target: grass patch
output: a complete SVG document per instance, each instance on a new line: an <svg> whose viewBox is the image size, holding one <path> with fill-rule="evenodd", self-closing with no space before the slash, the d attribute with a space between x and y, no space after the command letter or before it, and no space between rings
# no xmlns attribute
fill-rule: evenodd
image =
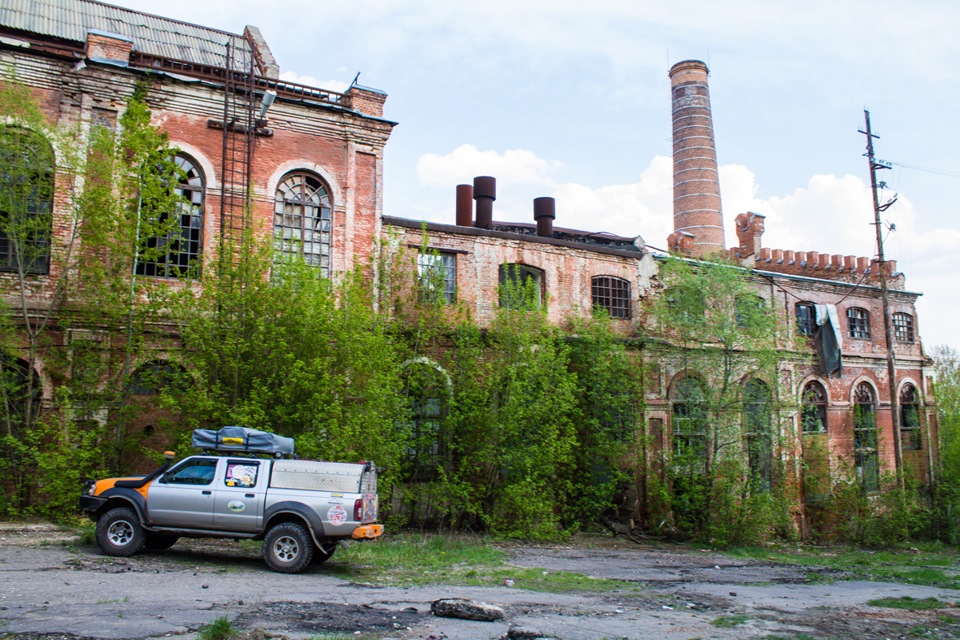
<svg viewBox="0 0 960 640"><path fill-rule="evenodd" d="M209 624L201 627L197 633L197 640L229 640L235 636L237 632L227 616L222 616L217 618Z"/></svg>
<svg viewBox="0 0 960 640"><path fill-rule="evenodd" d="M332 573L349 580L385 586L417 586L431 584L443 584L465 586L498 586L512 580L512 587L547 593L582 592L603 592L640 589L635 583L617 580L598 579L571 572L550 572L539 569L520 568L508 565L506 554L491 543L482 539L465 539L449 536L422 536L401 534L355 544L345 549L339 549L332 559L324 566Z"/></svg>
<svg viewBox="0 0 960 640"><path fill-rule="evenodd" d="M844 573L841 579L870 580L960 589L960 557L956 549L935 543L931 543L917 547L876 550L842 547L804 547L740 548L726 551L726 556L796 565L816 565ZM808 573L807 577L813 582L823 582L824 578Z"/></svg>
<svg viewBox="0 0 960 640"><path fill-rule="evenodd" d="M721 616L711 621L712 625L719 628L730 628L742 625L749 621L749 616L742 614L736 614L738 615L725 616Z"/></svg>
<svg viewBox="0 0 960 640"><path fill-rule="evenodd" d="M908 596L893 598L882 598L870 600L866 603L871 606L907 610L924 610L939 609L953 606L952 603L942 601L934 597L918 599Z"/></svg>

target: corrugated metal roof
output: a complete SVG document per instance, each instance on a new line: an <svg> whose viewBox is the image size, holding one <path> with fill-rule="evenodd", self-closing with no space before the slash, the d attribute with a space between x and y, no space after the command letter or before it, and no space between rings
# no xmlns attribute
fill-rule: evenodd
<svg viewBox="0 0 960 640"><path fill-rule="evenodd" d="M15 29L77 42L85 42L89 29L113 33L131 38L134 43L134 50L145 54L219 67L226 67L226 43L232 42L237 51L249 52L249 43L240 35L226 32L89 0L3 0L0 4L0 25Z"/></svg>

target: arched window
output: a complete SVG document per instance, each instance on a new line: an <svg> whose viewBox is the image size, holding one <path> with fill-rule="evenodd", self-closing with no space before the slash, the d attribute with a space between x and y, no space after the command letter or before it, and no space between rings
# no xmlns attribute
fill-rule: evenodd
<svg viewBox="0 0 960 640"><path fill-rule="evenodd" d="M754 294L737 295L734 302L735 310L735 321L738 328L744 328L748 329L755 326L760 319L766 312L766 303L762 297Z"/></svg>
<svg viewBox="0 0 960 640"><path fill-rule="evenodd" d="M750 472L755 481L763 488L769 488L773 480L773 440L771 415L772 409L772 397L768 386L760 379L752 378L745 383L743 390L742 424L746 442Z"/></svg>
<svg viewBox="0 0 960 640"><path fill-rule="evenodd" d="M25 417L28 410L35 421L39 411L42 394L41 382L39 376L35 370L31 370L27 362L21 359L15 359L0 355L0 434L17 436L23 427Z"/></svg>
<svg viewBox="0 0 960 640"><path fill-rule="evenodd" d="M275 197L274 238L276 250L288 257L302 256L305 263L319 268L324 277L330 277L330 256L333 200L329 187L315 175L304 172L294 172L284 176L277 188Z"/></svg>
<svg viewBox="0 0 960 640"><path fill-rule="evenodd" d="M870 339L869 311L861 308L848 308L846 312L848 328L848 334L850 338Z"/></svg>
<svg viewBox="0 0 960 640"><path fill-rule="evenodd" d="M137 262L135 271L139 275L163 277L173 277L198 276L201 263L204 202L204 179L196 165L186 157L178 155L173 158L182 173L174 193L181 198L177 211L172 213L178 217L175 229L170 221L171 212L161 212L156 223L170 231L147 238L144 245L142 255Z"/></svg>
<svg viewBox="0 0 960 640"><path fill-rule="evenodd" d="M815 304L808 302L798 302L795 307L796 323L797 329L799 333L805 336L813 336L816 330L816 323Z"/></svg>
<svg viewBox="0 0 960 640"><path fill-rule="evenodd" d="M450 393L449 379L441 369L431 363L414 361L404 369L404 394L407 400L409 438L406 449L407 458L406 479L412 482L420 482L433 480L437 478L446 458L446 448L443 436L443 421L447 413Z"/></svg>
<svg viewBox="0 0 960 640"><path fill-rule="evenodd" d="M19 126L1 126L0 131L0 271L10 271L28 274L49 274L54 184L54 153L51 145L42 135Z"/></svg>
<svg viewBox="0 0 960 640"><path fill-rule="evenodd" d="M879 489L878 441L876 419L876 404L874 390L867 382L862 382L857 385L854 395L854 448L856 473L864 491L875 491Z"/></svg>
<svg viewBox="0 0 960 640"><path fill-rule="evenodd" d="M542 304L543 290L543 272L539 269L527 265L506 263L499 266L499 302L501 307L511 309L518 309L537 308Z"/></svg>
<svg viewBox="0 0 960 640"><path fill-rule="evenodd" d="M920 450L922 447L920 413L920 405L916 386L908 383L901 388L899 399L901 446L901 450Z"/></svg>
<svg viewBox="0 0 960 640"><path fill-rule="evenodd" d="M187 381L187 374L185 369L178 364L165 361L154 361L141 366L132 374L130 382L130 390L135 395L155 395L170 389L183 389Z"/></svg>
<svg viewBox="0 0 960 640"><path fill-rule="evenodd" d="M913 316L907 313L900 312L892 314L892 321L894 333L894 338L897 342L913 344L915 340L915 336Z"/></svg>
<svg viewBox="0 0 960 640"><path fill-rule="evenodd" d="M630 281L611 276L593 276L592 281L592 303L594 308L605 309L611 318L622 319L629 319L631 315L631 304Z"/></svg>
<svg viewBox="0 0 960 640"><path fill-rule="evenodd" d="M801 411L802 429L804 434L823 433L827 431L827 397L826 392L822 384L816 381L810 381L804 386L801 398Z"/></svg>
<svg viewBox="0 0 960 640"><path fill-rule="evenodd" d="M674 453L693 460L703 460L707 453L708 406L706 389L703 382L697 378L685 377L677 383L674 392L672 411Z"/></svg>

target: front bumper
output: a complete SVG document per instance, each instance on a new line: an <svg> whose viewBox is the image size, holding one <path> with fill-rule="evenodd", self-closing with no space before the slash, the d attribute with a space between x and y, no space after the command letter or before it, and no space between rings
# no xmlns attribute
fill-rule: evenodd
<svg viewBox="0 0 960 640"><path fill-rule="evenodd" d="M79 499L79 505L82 510L91 516L97 512L107 500L99 496L81 495Z"/></svg>

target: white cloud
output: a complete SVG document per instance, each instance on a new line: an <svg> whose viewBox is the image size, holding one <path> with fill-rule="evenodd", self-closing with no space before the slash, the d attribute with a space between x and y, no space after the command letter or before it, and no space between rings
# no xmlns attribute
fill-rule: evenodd
<svg viewBox="0 0 960 640"><path fill-rule="evenodd" d="M482 175L495 176L500 184L541 185L551 185L549 173L559 167L559 163L548 161L538 157L533 152L523 149L507 150L502 153L492 150L479 150L474 145L463 144L448 154L442 156L432 153L423 154L417 162L417 174L421 184L429 186L446 186L462 183L471 183L474 177Z"/></svg>
<svg viewBox="0 0 960 640"><path fill-rule="evenodd" d="M316 88L321 88L340 93L345 93L351 84L342 80L322 80L310 75L301 75L292 71L283 71L280 75L280 79L289 82L305 85Z"/></svg>

